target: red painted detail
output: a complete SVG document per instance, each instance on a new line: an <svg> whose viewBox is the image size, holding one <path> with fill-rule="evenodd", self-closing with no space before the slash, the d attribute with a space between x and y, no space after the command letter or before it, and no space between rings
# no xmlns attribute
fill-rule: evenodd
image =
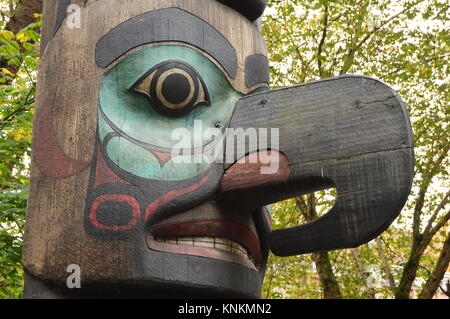
<svg viewBox="0 0 450 319"><path fill-rule="evenodd" d="M160 164L161 168L162 167L173 157L172 154L173 153L161 152L157 151L148 149L148 151L152 153L158 160Z"/></svg>
<svg viewBox="0 0 450 319"><path fill-rule="evenodd" d="M201 236L224 238L240 244L245 248L259 266L261 261L261 251L259 239L257 237L251 230L244 226L236 223L220 220L196 220L198 221L193 221L175 224L160 226L153 229L151 231L152 236L159 237L188 236ZM196 246L188 246L188 248L194 247Z"/></svg>
<svg viewBox="0 0 450 319"><path fill-rule="evenodd" d="M96 171L94 189L99 186L105 184L125 184L130 185L129 183L119 177L118 175L111 171L111 170L106 163L103 157L103 155L99 147L98 150L97 155Z"/></svg>
<svg viewBox="0 0 450 319"><path fill-rule="evenodd" d="M140 221L141 213L141 208L139 202L133 197L128 195L120 194L105 194L100 196L95 199L91 206L90 213L90 219L94 226L98 228L103 230L114 231L119 231L128 230L132 228ZM96 216L96 212L99 206L105 202L124 202L130 204L132 208L133 218L127 225L117 226L107 226L102 224L97 220Z"/></svg>
<svg viewBox="0 0 450 319"><path fill-rule="evenodd" d="M154 212L159 208L165 204L176 198L194 191L196 190L208 181L209 176L211 175L212 171L209 172L209 173L195 184L188 187L171 191L162 196L148 205L146 209L145 219L147 220L153 212Z"/></svg>
<svg viewBox="0 0 450 319"><path fill-rule="evenodd" d="M35 125L33 145L33 157L40 171L47 176L59 179L68 177L77 174L91 164L91 162L82 161L72 158L64 153L58 141L56 133L54 129L53 120L55 93L57 92L52 92L45 101L41 109Z"/></svg>
<svg viewBox="0 0 450 319"><path fill-rule="evenodd" d="M290 174L289 159L283 154L277 151L265 150L252 153L243 158L238 161L225 171L220 184L220 192L240 190L282 183L286 182ZM266 157L274 155L271 153L278 153L278 170L273 174L262 174L261 169L270 164L263 163L261 160L262 153Z"/></svg>
<svg viewBox="0 0 450 319"><path fill-rule="evenodd" d="M247 258L243 256L239 256L229 252L223 251L218 250L213 248L193 246L171 244L167 243L163 243L155 241L153 235L150 233L148 233L147 238L147 244L150 249L163 252L167 252L186 255L196 256L203 257L220 260L233 263L242 265L256 271L259 271L260 267L256 268L254 264Z"/></svg>

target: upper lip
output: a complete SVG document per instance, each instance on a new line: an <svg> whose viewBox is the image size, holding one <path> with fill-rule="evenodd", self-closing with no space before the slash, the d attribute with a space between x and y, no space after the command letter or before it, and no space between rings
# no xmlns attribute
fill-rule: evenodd
<svg viewBox="0 0 450 319"><path fill-rule="evenodd" d="M199 236L225 238L237 243L243 246L256 263L255 267L259 268L261 261L261 249L259 240L255 234L249 229L243 225L232 222L216 219L212 220L198 220L172 224L166 225L158 226L150 230L150 234L154 237L185 236Z"/></svg>

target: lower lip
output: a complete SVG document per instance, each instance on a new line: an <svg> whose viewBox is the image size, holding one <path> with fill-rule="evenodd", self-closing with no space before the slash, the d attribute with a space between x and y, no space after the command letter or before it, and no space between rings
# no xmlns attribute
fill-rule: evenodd
<svg viewBox="0 0 450 319"><path fill-rule="evenodd" d="M224 261L241 265L256 271L260 270L261 253L259 241L255 235L247 228L241 225L235 223L218 220L203 220L201 221L194 221L157 227L151 230L147 235L147 244L150 249L158 251L181 254L204 257ZM246 248L254 259L256 266L249 258L225 251L213 248L187 245L180 245L156 241L153 237L168 237L171 236L194 236L225 238L238 243Z"/></svg>

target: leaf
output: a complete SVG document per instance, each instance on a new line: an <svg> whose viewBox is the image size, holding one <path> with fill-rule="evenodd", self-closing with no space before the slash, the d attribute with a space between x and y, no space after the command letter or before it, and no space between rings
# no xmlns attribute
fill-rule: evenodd
<svg viewBox="0 0 450 319"><path fill-rule="evenodd" d="M11 72L6 68L1 68L2 72L12 77L16 77L14 76L16 75Z"/></svg>

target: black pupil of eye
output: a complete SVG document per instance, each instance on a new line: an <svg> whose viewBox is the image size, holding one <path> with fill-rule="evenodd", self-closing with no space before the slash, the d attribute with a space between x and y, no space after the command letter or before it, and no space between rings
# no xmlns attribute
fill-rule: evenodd
<svg viewBox="0 0 450 319"><path fill-rule="evenodd" d="M166 77L162 85L161 92L164 97L168 102L176 105L181 103L188 98L191 91L191 86L188 80L184 74L175 73Z"/></svg>
<svg viewBox="0 0 450 319"><path fill-rule="evenodd" d="M190 113L193 109L199 105L210 106L210 100L207 88L200 75L189 65L183 62L175 61L167 61L159 64L148 71L130 88L130 90L146 97L149 100L151 109L167 117L180 117Z"/></svg>

